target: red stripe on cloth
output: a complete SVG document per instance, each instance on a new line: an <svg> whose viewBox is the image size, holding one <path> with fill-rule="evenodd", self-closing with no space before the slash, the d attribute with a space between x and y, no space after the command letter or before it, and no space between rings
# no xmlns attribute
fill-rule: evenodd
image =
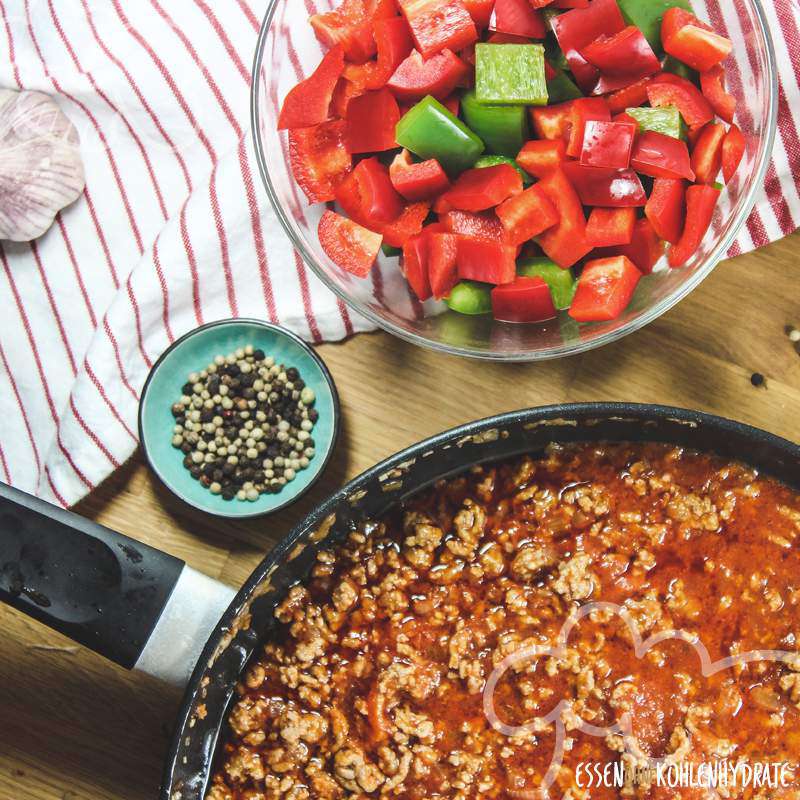
<svg viewBox="0 0 800 800"><path fill-rule="evenodd" d="M73 269L93 329L97 327L97 319L84 282L71 241L66 229L61 212L59 212L55 219L60 231L66 247L69 259Z"/></svg>
<svg viewBox="0 0 800 800"><path fill-rule="evenodd" d="M84 485L90 491L94 489L94 485L84 474L77 465L69 452L64 445L62 440L60 430L57 428L56 435L56 443L60 451L75 474Z"/></svg>
<svg viewBox="0 0 800 800"><path fill-rule="evenodd" d="M123 384L128 390L138 404L139 396L128 380L125 373L122 362L118 343L112 331L108 322L107 316L103 316L103 328L112 345L114 351L115 359Z"/></svg>
<svg viewBox="0 0 800 800"><path fill-rule="evenodd" d="M204 320L200 298L200 288L199 273L196 258L189 234L186 213L188 200L182 205L179 216L179 223L181 238L187 257L192 283L192 290L193 306L196 320L198 325L202 325Z"/></svg>
<svg viewBox="0 0 800 800"><path fill-rule="evenodd" d="M125 422L117 409L108 397L102 384L93 370L87 359L84 359L84 369L90 380L97 390L100 396L115 418L134 442L138 444L138 439L133 432Z"/></svg>
<svg viewBox="0 0 800 800"><path fill-rule="evenodd" d="M69 402L71 411L86 435L92 440L97 447L106 457L114 468L118 468L120 463L110 452L94 431L90 429L79 412L74 401L73 395L70 395Z"/></svg>
<svg viewBox="0 0 800 800"><path fill-rule="evenodd" d="M1 343L0 346L0 359L3 363L6 372L15 398L20 410L24 426L28 436L37 470L37 480L41 473L41 463L38 448L32 432L27 413L15 380Z"/></svg>
<svg viewBox="0 0 800 800"><path fill-rule="evenodd" d="M0 446L0 464L2 465L6 483L11 484L11 477L9 469L3 450L1 443Z"/></svg>
<svg viewBox="0 0 800 800"><path fill-rule="evenodd" d="M7 35L8 47L8 56L12 66L13 74L17 86L21 89L22 87L19 70L16 58L13 38L11 33L11 29L6 15L4 3L0 2L0 13L2 16Z"/></svg>
<svg viewBox="0 0 800 800"><path fill-rule="evenodd" d="M257 33L260 29L260 22L256 16L243 0L237 0L237 3L240 9L243 13L248 21Z"/></svg>
<svg viewBox="0 0 800 800"><path fill-rule="evenodd" d="M100 225L89 188L85 187L83 195L91 218L100 242L110 274L116 290L120 289L120 282L118 276L104 232Z"/></svg>
<svg viewBox="0 0 800 800"><path fill-rule="evenodd" d="M149 370L152 366L152 362L145 349L144 340L141 323L141 319L138 301L132 287L130 274L126 281L126 288L127 294L134 312L134 320L137 337L137 345L144 361Z"/></svg>
<svg viewBox="0 0 800 800"><path fill-rule="evenodd" d="M154 265L161 289L162 293L162 317L169 342L172 343L174 339L169 320L169 294L163 270L161 264L158 251L158 238L153 242L152 252Z"/></svg>
<svg viewBox="0 0 800 800"><path fill-rule="evenodd" d="M48 467L45 465L45 474L50 488L53 494L61 505L67 509L68 505L63 497L56 488L51 475Z"/></svg>
<svg viewBox="0 0 800 800"><path fill-rule="evenodd" d="M349 336L353 335L354 331L352 321L347 308L342 299L337 296L336 300L338 309L344 323L346 335Z"/></svg>
<svg viewBox="0 0 800 800"><path fill-rule="evenodd" d="M245 66L218 19L214 13L204 0L195 0L196 5L201 9L222 42L231 60L248 86L250 85L252 80L250 72Z"/></svg>
<svg viewBox="0 0 800 800"><path fill-rule="evenodd" d="M297 251L294 249L294 257L305 315L309 325L309 329L315 343L321 342L322 338L311 305L309 286L305 266Z"/></svg>

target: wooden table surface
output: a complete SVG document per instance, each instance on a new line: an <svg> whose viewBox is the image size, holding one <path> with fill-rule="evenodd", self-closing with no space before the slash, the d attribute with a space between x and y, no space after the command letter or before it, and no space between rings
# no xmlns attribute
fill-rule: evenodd
<svg viewBox="0 0 800 800"><path fill-rule="evenodd" d="M226 524L201 518L182 507L159 487L137 456L77 508L78 512L176 555L194 567L234 586L241 583L266 552L307 510L350 477L413 442L466 421L517 408L567 401L611 400L665 403L713 412L753 424L794 440L800 440L800 355L785 333L787 324L800 324L800 234L755 253L724 263L688 299L648 328L604 349L573 358L536 365L486 364L420 350L382 333L360 335L347 342L319 347L337 382L343 407L343 429L337 451L323 479L299 505L276 517L245 524ZM147 676L125 672L8 608L0 608L0 800L153 800L157 795L163 758L180 694ZM767 377L765 385L756 389L750 379L756 371Z"/></svg>

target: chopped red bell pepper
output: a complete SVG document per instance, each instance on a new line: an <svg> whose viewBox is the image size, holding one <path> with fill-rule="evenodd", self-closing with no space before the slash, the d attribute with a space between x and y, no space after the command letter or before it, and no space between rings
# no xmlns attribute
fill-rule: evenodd
<svg viewBox="0 0 800 800"><path fill-rule="evenodd" d="M291 89L284 100L278 120L278 129L303 128L319 124L329 119L329 110L334 90L344 67L344 52L342 46L336 46L327 52L314 72Z"/></svg>
<svg viewBox="0 0 800 800"><path fill-rule="evenodd" d="M372 17L363 0L344 0L339 7L328 12L313 15L308 19L318 41L330 48L341 45L345 57L351 62L364 63L376 53L376 46L372 26Z"/></svg>
<svg viewBox="0 0 800 800"><path fill-rule="evenodd" d="M713 184L716 180L722 165L722 151L723 141L726 135L726 130L724 125L720 123L708 123L703 129L693 148L691 158L691 167L694 172L697 183Z"/></svg>
<svg viewBox="0 0 800 800"><path fill-rule="evenodd" d="M589 167L576 162L567 162L561 167L584 205L612 208L645 206L647 198L640 179L633 169L618 170Z"/></svg>
<svg viewBox="0 0 800 800"><path fill-rule="evenodd" d="M708 101L697 88L694 84L682 77L669 73L662 73L649 83L646 90L650 103L653 107L672 106L677 107L686 124L692 128L701 126L712 120L714 116L714 112Z"/></svg>
<svg viewBox="0 0 800 800"><path fill-rule="evenodd" d="M358 96L363 95L366 90L364 82L367 78L367 75L362 76L359 82L349 79L343 75L339 80L334 91L331 103L330 110L331 116L341 119L345 119L347 114L347 107L351 99Z"/></svg>
<svg viewBox="0 0 800 800"><path fill-rule="evenodd" d="M424 302L432 296L427 267L427 244L428 236L425 232L411 238L403 245L403 257L401 263L402 270L412 290L419 300Z"/></svg>
<svg viewBox="0 0 800 800"><path fill-rule="evenodd" d="M494 8L494 4L495 0L462 0L473 21L478 29L483 30L489 26Z"/></svg>
<svg viewBox="0 0 800 800"><path fill-rule="evenodd" d="M456 210L452 210L441 215L440 220L448 231L470 237L481 238L497 242L505 242L505 234L504 229L499 219L493 211L475 213Z"/></svg>
<svg viewBox="0 0 800 800"><path fill-rule="evenodd" d="M590 261L585 265L577 284L576 292L568 313L574 319L579 322L606 321L616 319L626 308L642 275L634 264L624 255Z"/></svg>
<svg viewBox="0 0 800 800"><path fill-rule="evenodd" d="M665 248L665 242L661 240L648 219L644 218L636 221L630 243L614 248L614 254L626 256L632 261L642 274L650 274L656 264L663 255Z"/></svg>
<svg viewBox="0 0 800 800"><path fill-rule="evenodd" d="M428 59L424 59L418 50L413 50L390 77L386 85L399 100L407 102L418 100L430 94L440 100L447 97L453 90L470 72L470 67L449 49L445 48Z"/></svg>
<svg viewBox="0 0 800 800"><path fill-rule="evenodd" d="M494 29L498 32L533 39L543 39L546 34L546 29L543 21L537 11L533 8L528 0L495 0L495 14Z"/></svg>
<svg viewBox="0 0 800 800"><path fill-rule="evenodd" d="M586 124L591 121L602 121L609 122L611 118L609 107L604 98L580 98L572 101L570 120L571 125L566 154L574 158L580 158L583 146Z"/></svg>
<svg viewBox="0 0 800 800"><path fill-rule="evenodd" d="M637 130L636 124L621 122L610 122L591 120L586 123L580 159L580 163L587 166L621 169L627 168L630 163L632 149Z"/></svg>
<svg viewBox="0 0 800 800"><path fill-rule="evenodd" d="M428 234L427 249L427 258L428 274L432 295L437 300L447 296L459 279L456 263L458 251L458 236L450 233L435 233Z"/></svg>
<svg viewBox="0 0 800 800"><path fill-rule="evenodd" d="M395 220L385 225L382 229L384 241L387 245L399 248L403 247L406 241L422 232L424 222L428 215L430 207L427 202L417 202L406 206Z"/></svg>
<svg viewBox="0 0 800 800"><path fill-rule="evenodd" d="M288 137L290 166L295 179L311 203L324 202L334 200L334 187L350 169L352 160L344 145L345 122L341 120L332 120L315 126L289 130Z"/></svg>
<svg viewBox="0 0 800 800"><path fill-rule="evenodd" d="M335 198L347 214L358 223L373 230L381 230L384 225L397 219L403 209L403 201L392 185L387 168L375 156L361 161L338 185L335 190Z"/></svg>
<svg viewBox="0 0 800 800"><path fill-rule="evenodd" d="M689 153L686 143L682 140L653 131L643 131L636 139L631 158L631 166L639 173L653 177L686 178L691 181L695 179L691 166Z"/></svg>
<svg viewBox="0 0 800 800"><path fill-rule="evenodd" d="M455 209L474 212L492 208L512 196L522 192L522 180L518 171L508 163L487 167L467 170L460 175L453 185L440 199L448 207L443 210Z"/></svg>
<svg viewBox="0 0 800 800"><path fill-rule="evenodd" d="M521 193L508 199L496 207L496 213L502 224L506 233L506 239L510 244L517 245L524 243L548 229L559 221L559 214L547 196L538 185L534 185Z"/></svg>
<svg viewBox="0 0 800 800"><path fill-rule="evenodd" d="M648 76L630 85L616 91L607 96L607 100L611 114L616 115L622 113L628 108L642 106L648 102L647 87L653 79L653 76Z"/></svg>
<svg viewBox="0 0 800 800"><path fill-rule="evenodd" d="M525 143L516 158L517 163L527 172L535 177L542 178L555 168L559 167L564 161L566 157L566 146L564 140L532 140Z"/></svg>
<svg viewBox="0 0 800 800"><path fill-rule="evenodd" d="M610 36L602 35L579 51L584 59L599 70L599 77L592 94L605 94L622 89L659 72L661 65L648 41L637 26L630 26Z"/></svg>
<svg viewBox="0 0 800 800"><path fill-rule="evenodd" d="M374 35L377 47L377 61L370 64L371 68L365 84L367 89L378 89L382 88L412 51L413 45L411 34L406 21L403 17L398 16L379 20L374 23Z"/></svg>
<svg viewBox="0 0 800 800"><path fill-rule="evenodd" d="M713 213L719 199L720 191L713 186L702 184L689 186L686 192L686 218L683 232L679 242L670 249L668 256L670 266L674 268L684 265L698 249L712 221Z"/></svg>
<svg viewBox="0 0 800 800"><path fill-rule="evenodd" d="M382 242L382 236L330 210L326 210L319 221L318 234L321 247L331 260L344 270L359 277L365 277L369 272L376 258Z"/></svg>
<svg viewBox="0 0 800 800"><path fill-rule="evenodd" d="M462 0L398 0L401 9L407 20L417 48L426 59L445 48L457 51L475 42L478 37L476 26Z"/></svg>
<svg viewBox="0 0 800 800"><path fill-rule="evenodd" d="M616 208L602 208L598 207L592 209L587 223L586 234L587 242L593 247L606 247L630 244L636 220L636 211L634 207Z"/></svg>
<svg viewBox="0 0 800 800"><path fill-rule="evenodd" d="M511 283L496 286L492 290L491 294L493 317L499 321L517 323L531 323L542 322L555 318L557 314L548 284L540 277L518 277Z"/></svg>
<svg viewBox="0 0 800 800"><path fill-rule="evenodd" d="M530 113L532 122L536 135L539 139L556 140L564 139L568 136L572 122L572 106L574 101L568 101L563 103L548 106L532 107Z"/></svg>
<svg viewBox="0 0 800 800"><path fill-rule="evenodd" d="M694 15L684 9L672 7L665 12L661 27L662 43L665 51L692 68L701 72L709 70L727 57L732 50L732 44L730 40L713 31L711 27L701 21Z"/></svg>
<svg viewBox="0 0 800 800"><path fill-rule="evenodd" d="M407 200L412 201L429 199L441 193L449 188L450 184L448 177L439 163L436 159L431 159L418 163L413 163L409 151L404 149L394 159L389 168L390 179L396 190Z"/></svg>
<svg viewBox="0 0 800 800"><path fill-rule="evenodd" d="M645 214L659 238L675 244L680 238L683 229L685 212L685 183L682 179L656 178L654 182L653 188L645 208Z"/></svg>
<svg viewBox="0 0 800 800"><path fill-rule="evenodd" d="M702 93L708 101L716 115L728 123L732 123L736 108L736 99L726 91L724 82L725 74L722 65L716 65L707 71L700 73L700 80Z"/></svg>
<svg viewBox="0 0 800 800"><path fill-rule="evenodd" d="M730 128L723 142L722 151L722 166L723 176L726 184L730 181L736 172L744 155L746 146L745 139L739 127L734 124Z"/></svg>
<svg viewBox="0 0 800 800"><path fill-rule="evenodd" d="M520 36L499 31L495 31L488 36L487 43L498 44L531 44L532 40L530 37ZM547 62L545 62L546 77L548 77L547 68Z"/></svg>
<svg viewBox="0 0 800 800"><path fill-rule="evenodd" d="M592 249L586 240L586 221L581 201L562 168L553 170L536 185L543 191L559 213L559 222L539 236L537 240L545 254L563 268L568 268L585 256Z"/></svg>
<svg viewBox="0 0 800 800"><path fill-rule="evenodd" d="M510 283L515 278L515 266L516 248L499 242L476 237L458 236L458 243L457 262L459 279L474 280L494 284Z"/></svg>
<svg viewBox="0 0 800 800"><path fill-rule="evenodd" d="M347 107L345 143L350 153L378 152L396 148L395 129L400 116L399 107L395 98L389 90L385 89L371 91L350 100Z"/></svg>

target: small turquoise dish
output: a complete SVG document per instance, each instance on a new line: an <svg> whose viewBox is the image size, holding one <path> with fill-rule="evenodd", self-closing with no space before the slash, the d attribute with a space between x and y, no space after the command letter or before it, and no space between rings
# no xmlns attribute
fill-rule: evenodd
<svg viewBox="0 0 800 800"><path fill-rule="evenodd" d="M276 512L299 499L321 476L332 455L339 431L340 408L338 395L332 377L324 363L312 348L288 330L262 321L247 319L231 319L212 322L191 331L173 343L161 356L150 371L141 396L138 419L140 441L148 464L163 484L182 500L198 510L226 518L247 519ZM296 478L274 494L263 494L255 501L226 500L212 493L191 475L183 465L183 453L171 445L174 421L170 408L180 397L188 375L204 368L218 355L225 355L248 344L274 357L277 362L297 369L305 382L315 393L315 406L319 416L312 432L316 453L307 468L298 472Z"/></svg>

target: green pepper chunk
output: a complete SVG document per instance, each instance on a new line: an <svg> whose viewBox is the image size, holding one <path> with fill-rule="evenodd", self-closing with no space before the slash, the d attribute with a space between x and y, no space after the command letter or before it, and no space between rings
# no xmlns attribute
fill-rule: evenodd
<svg viewBox="0 0 800 800"><path fill-rule="evenodd" d="M549 98L549 103L559 103L583 97L584 95L573 81L562 70L558 70L556 75L547 81L547 86Z"/></svg>
<svg viewBox="0 0 800 800"><path fill-rule="evenodd" d="M658 108L641 107L629 108L624 112L637 121L640 131L653 131L679 139L686 139L686 126L677 108L673 106L665 106Z"/></svg>
<svg viewBox="0 0 800 800"><path fill-rule="evenodd" d="M697 84L699 80L698 73L682 62L670 55L667 55L662 62L662 67L664 71L677 75Z"/></svg>
<svg viewBox="0 0 800 800"><path fill-rule="evenodd" d="M401 249L385 243L381 244L381 249L384 255L388 257L395 257L403 254Z"/></svg>
<svg viewBox="0 0 800 800"><path fill-rule="evenodd" d="M461 99L461 109L465 122L484 142L488 150L496 154L511 156L517 156L528 136L527 112L525 106L494 105L478 102L474 89L464 93Z"/></svg>
<svg viewBox="0 0 800 800"><path fill-rule="evenodd" d="M478 43L475 47L475 89L477 98L480 102L508 105L547 105L548 99L544 63L544 47L539 44L504 44Z"/></svg>
<svg viewBox="0 0 800 800"><path fill-rule="evenodd" d="M543 257L536 257L523 260L517 266L517 275L525 277L539 277L543 279L550 289L554 306L559 310L567 309L571 305L575 292L577 284L571 269L563 269L550 259Z"/></svg>
<svg viewBox="0 0 800 800"><path fill-rule="evenodd" d="M656 53L662 52L661 33L661 25L664 14L670 7L679 7L691 12L693 8L688 0L618 0L618 5L627 23L636 26L641 30Z"/></svg>
<svg viewBox="0 0 800 800"><path fill-rule="evenodd" d="M466 280L456 284L451 291L449 297L445 298L445 302L450 309L461 314L472 315L480 315L492 312L491 295L491 288L488 284Z"/></svg>
<svg viewBox="0 0 800 800"><path fill-rule="evenodd" d="M516 169L525 184L529 184L533 182L533 178L524 170L519 165L514 159L506 156L498 155L484 155L477 160L474 166L476 168L482 168L494 166L501 164L508 164Z"/></svg>
<svg viewBox="0 0 800 800"><path fill-rule="evenodd" d="M433 97L428 95L410 109L398 122L396 128L396 140L399 145L406 148L422 159L436 158L448 173L458 173L472 166L484 149L483 141L459 119Z"/></svg>

